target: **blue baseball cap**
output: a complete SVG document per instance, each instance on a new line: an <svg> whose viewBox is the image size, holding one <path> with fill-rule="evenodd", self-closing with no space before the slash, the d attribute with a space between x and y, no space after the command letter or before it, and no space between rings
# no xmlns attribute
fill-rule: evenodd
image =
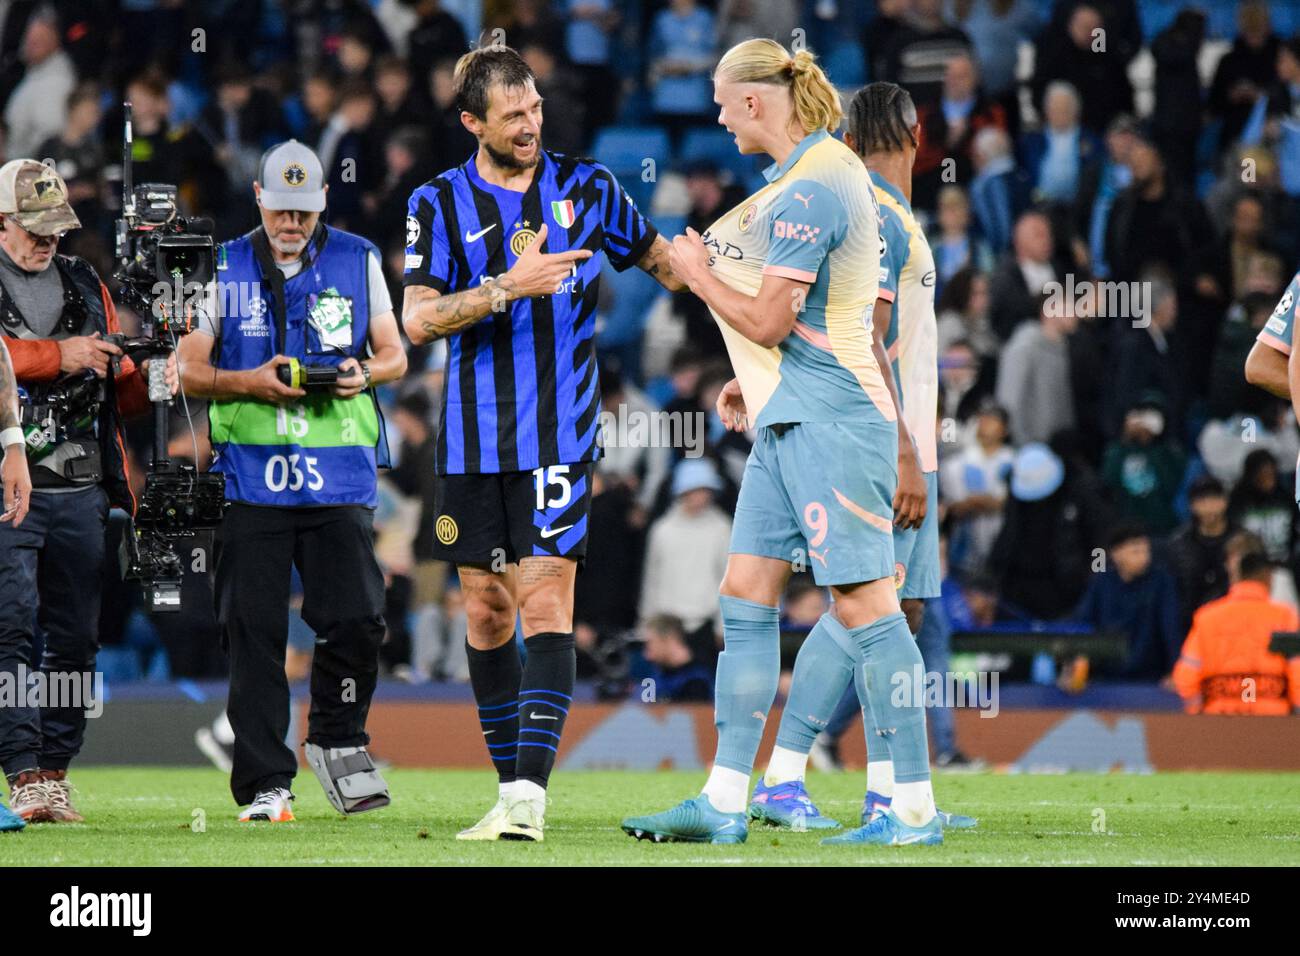
<svg viewBox="0 0 1300 956"><path fill-rule="evenodd" d="M1061 460L1045 443L1028 443L1018 450L1012 465L1011 494L1021 501L1032 502L1047 498L1060 488L1064 478L1064 466Z"/></svg>

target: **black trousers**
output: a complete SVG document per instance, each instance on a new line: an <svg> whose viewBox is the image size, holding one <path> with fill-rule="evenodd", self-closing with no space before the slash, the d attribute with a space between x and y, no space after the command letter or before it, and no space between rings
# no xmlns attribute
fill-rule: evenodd
<svg viewBox="0 0 1300 956"><path fill-rule="evenodd" d="M324 747L368 744L365 724L378 673L378 652L385 632L383 579L373 549L373 510L359 506L292 508L265 507L234 503L229 508L216 537L214 599L223 642L230 656L229 718L235 734L231 789L238 804L249 804L259 790L290 786L298 767L297 755L285 743L289 725L290 694L285 670L291 566L297 566L303 585L303 619L316 632L307 741Z"/></svg>
<svg viewBox="0 0 1300 956"><path fill-rule="evenodd" d="M10 523L0 524L0 673L10 689L31 668L35 629L38 622L45 642L39 670L46 674L92 674L97 651L108 498L103 490L96 486L64 493L34 492L25 522L17 529ZM16 706L19 700L0 702L0 768L8 775L34 768L64 770L81 747L86 727L86 701L70 701L84 706L48 706L56 701L42 701L43 706Z"/></svg>

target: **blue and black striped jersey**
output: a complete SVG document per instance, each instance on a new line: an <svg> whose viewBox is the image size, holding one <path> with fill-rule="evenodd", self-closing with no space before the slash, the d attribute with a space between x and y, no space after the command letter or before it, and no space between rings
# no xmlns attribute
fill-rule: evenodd
<svg viewBox="0 0 1300 956"><path fill-rule="evenodd" d="M594 161L543 151L530 187L521 193L484 182L472 158L416 189L408 203L405 284L430 286L444 295L462 291L507 271L546 223L545 253L587 248L594 252L553 295L515 301L449 338L443 409L437 442L437 469L440 474L498 473L595 460L600 451L597 439L600 404L594 337L602 251L620 272L639 261L657 234L607 168Z"/></svg>

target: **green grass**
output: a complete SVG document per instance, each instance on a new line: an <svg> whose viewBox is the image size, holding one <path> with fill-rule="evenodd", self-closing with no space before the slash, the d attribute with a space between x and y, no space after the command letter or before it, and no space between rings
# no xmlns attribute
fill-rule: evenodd
<svg viewBox="0 0 1300 956"><path fill-rule="evenodd" d="M0 834L0 865L451 865L570 864L593 865L797 864L1000 865L1300 865L1300 773L1165 773L1147 776L1074 774L1057 776L937 775L939 805L980 817L979 830L949 833L943 847L821 847L818 835L753 828L745 846L637 843L617 829L623 815L661 810L698 790L703 773L559 772L552 784L545 844L455 842L454 832L477 819L495 796L494 778L487 772L392 770L387 775L396 801L387 809L344 820L330 808L311 772L299 773L295 824L238 824L223 774L205 769L89 768L75 770L76 803L89 822L79 825L37 825L15 834ZM858 773L812 774L808 786L826 814L848 822L856 817L863 779Z"/></svg>

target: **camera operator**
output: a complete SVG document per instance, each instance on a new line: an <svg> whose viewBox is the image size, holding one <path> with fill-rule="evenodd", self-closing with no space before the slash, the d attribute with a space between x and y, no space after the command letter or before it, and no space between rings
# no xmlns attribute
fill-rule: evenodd
<svg viewBox="0 0 1300 956"><path fill-rule="evenodd" d="M388 465L387 442L372 387L402 377L407 363L376 249L369 241L320 222L327 195L320 161L310 149L292 139L264 153L254 185L262 226L217 250L217 304L211 324L182 340L179 349L186 393L212 400L208 410L215 471L225 474L230 505L217 536L214 586L218 621L232 662L228 714L235 733L230 790L244 809L240 820L292 820L290 789L298 761L287 743L290 697L285 667L291 565L298 567L304 590L302 616L316 634L306 755L336 809L347 814L386 805L388 793L366 750L365 723L377 676L379 647L384 635L384 582L372 546L377 467ZM315 374L324 366L337 372L335 384L301 389L284 383L297 362Z"/></svg>
<svg viewBox="0 0 1300 956"><path fill-rule="evenodd" d="M112 298L92 267L82 259L57 254L60 237L81 225L68 202L65 183L55 170L31 159L15 159L0 167L0 327L12 358L33 489L26 521L0 523L0 672L22 686L18 675L31 667L35 624L38 620L45 640L40 666L48 688L86 685L81 676L93 670L96 655L107 513L112 504L133 513L135 504L127 480L120 419L149 409L145 376L104 337L120 332ZM9 782L13 810L29 822L76 822L83 819L71 805L67 769L82 745L88 701L43 700L39 706L0 707L0 764ZM60 417L58 394L79 394L75 413ZM175 360L169 357L167 381L174 394L177 383ZM51 675L76 675L77 680L48 680ZM6 470L12 452L6 439Z"/></svg>

